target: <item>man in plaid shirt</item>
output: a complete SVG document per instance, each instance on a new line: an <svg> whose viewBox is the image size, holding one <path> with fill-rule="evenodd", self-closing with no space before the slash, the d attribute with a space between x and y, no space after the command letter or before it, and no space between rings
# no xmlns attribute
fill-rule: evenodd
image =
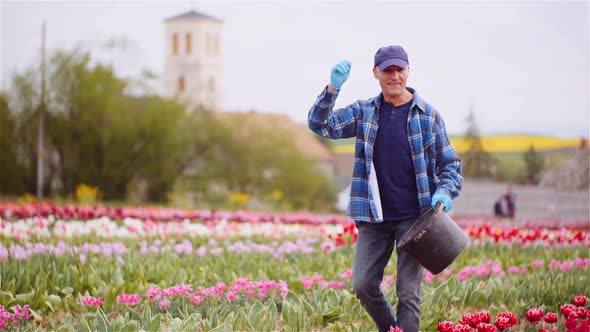
<svg viewBox="0 0 590 332"><path fill-rule="evenodd" d="M355 221L359 232L353 270L353 290L363 306L375 322L380 331L387 331L392 326L399 326L407 332L418 331L420 320L420 294L423 268L411 255L397 250L397 275L396 290L399 301L396 314L380 289L384 270L391 257L395 244L410 227L422 212L443 203L445 213L451 211L453 199L457 197L463 182L460 159L451 144L447 135L443 119L437 111L406 84L409 73L409 63L407 54L401 46L392 45L380 48L375 54L373 73L382 88L378 96L365 100L360 100L341 109L334 109L335 101L343 84L349 76L351 65L350 61L342 61L332 68L330 84L319 95L308 116L308 126L315 134L334 139L356 137L354 166L348 210L348 216Z"/></svg>

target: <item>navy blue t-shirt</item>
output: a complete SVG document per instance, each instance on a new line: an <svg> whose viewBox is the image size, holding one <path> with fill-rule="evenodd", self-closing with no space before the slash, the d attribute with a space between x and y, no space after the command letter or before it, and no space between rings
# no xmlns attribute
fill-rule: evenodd
<svg viewBox="0 0 590 332"><path fill-rule="evenodd" d="M398 221L416 218L420 213L415 172L407 134L407 120L412 100L396 107L392 104L385 102L382 97L379 113L378 129L374 146L374 164L378 182L384 221Z"/></svg>

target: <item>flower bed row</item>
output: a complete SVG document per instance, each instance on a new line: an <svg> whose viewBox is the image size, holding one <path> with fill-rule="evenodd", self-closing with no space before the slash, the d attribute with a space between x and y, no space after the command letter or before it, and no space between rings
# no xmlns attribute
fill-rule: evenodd
<svg viewBox="0 0 590 332"><path fill-rule="evenodd" d="M540 331L557 331L560 325L566 328L570 332L586 332L590 330L590 311L585 306L587 302L587 295L579 294L572 299L571 303L562 304L559 308L560 315L556 312L547 312L541 307L530 308L518 316L510 311L499 312L492 325L492 314L488 311L484 311L472 313L468 312L463 314L461 319L457 322L445 320L437 323L438 332L492 332L505 331L513 328L517 330L534 328ZM283 281L264 280L260 281L250 281L245 278L239 278L236 283L228 286L223 283L219 283L207 288L199 287L194 291L191 285L178 285L167 288L152 287L146 290L144 298L139 294L120 294L116 296L116 303L128 308L136 306L142 302L147 301L146 305L155 305L160 310L166 311L171 307L172 302L187 301L197 306L203 305L205 301L227 301L232 302L241 301L248 298L262 300L273 298L283 301L290 291L288 285ZM24 323L33 317L27 304L23 307L15 305L11 314L5 307L0 305L0 328L13 327ZM306 288L311 289L314 285L320 285L321 289L336 288L342 288L342 284L325 281L319 276L301 278ZM80 298L81 305L88 308L103 306L104 302L103 298L89 295ZM403 330L393 327L389 330L398 332Z"/></svg>
<svg viewBox="0 0 590 332"><path fill-rule="evenodd" d="M72 204L60 205L50 202L22 203L0 202L0 217L7 219L24 219L36 217L47 217L52 216L58 219L69 220L87 220L105 217L112 220L121 220L127 218L147 220L154 222L178 221L187 220L196 220L202 222L215 222L221 220L225 220L233 222L265 222L289 224L347 224L351 221L343 215L319 215L308 212L286 213L260 213L244 211L233 212L229 211L205 210L185 210L176 208L156 207L114 207L102 205L82 205Z"/></svg>
<svg viewBox="0 0 590 332"><path fill-rule="evenodd" d="M195 247L192 242L185 239L181 242L171 241L164 243L158 239L150 243L144 240L138 243L140 256L155 255L195 255L201 257L207 255L220 256L224 251L240 256L255 253L270 254L272 258L280 260L288 255L316 253L319 249L313 245L319 242L319 238L302 238L295 241L284 240L266 244L239 240L231 242L219 243L213 239L209 240L208 244ZM78 257L81 262L86 262L87 255L96 255L104 257L111 257L122 260L125 255L136 249L136 245L128 246L120 242L85 243L80 245L70 245L60 241L56 245L39 242L27 242L23 244L13 244L9 248L0 243L0 262L11 260L27 260L36 255L57 257L66 255L67 256Z"/></svg>
<svg viewBox="0 0 590 332"><path fill-rule="evenodd" d="M21 240L25 240L36 237L64 239L87 236L106 238L177 238L196 237L219 238L242 236L262 236L277 239L292 234L303 236L309 234L318 235L336 233L342 229L342 225L322 224L315 225L309 224L296 224L245 222L239 223L222 220L215 223L209 223L191 222L187 220L181 221L158 222L146 221L140 219L126 218L120 221L112 220L106 217L91 219L85 221L56 219L50 216L46 218L38 217L13 221L0 220L0 236Z"/></svg>
<svg viewBox="0 0 590 332"><path fill-rule="evenodd" d="M582 229L573 229L570 227L565 227L554 229L536 227L524 228L520 228L512 226L471 226L467 225L462 228L470 238L469 246L485 246L491 244L512 245L516 244L522 247L534 247L538 246L561 247L590 247L590 232ZM334 247L346 246L354 244L357 240L358 232L354 224L342 226L342 230L335 234L328 234L329 238L334 241Z"/></svg>
<svg viewBox="0 0 590 332"><path fill-rule="evenodd" d="M352 221L343 215L320 215L308 212L288 213L258 213L246 211L229 211L186 209L147 206L137 207L115 207L103 205L56 204L48 201L26 203L0 202L0 218L12 220L52 216L58 219L67 220L83 220L96 219L104 217L114 220L121 220L127 218L138 219L155 222L191 220L205 223L223 220L235 222L266 222L292 224L339 224L346 225ZM590 220L563 220L554 217L549 219L531 220L522 220L518 222L525 228L564 228L590 230ZM489 215L471 216L453 215L454 220L462 226L484 226L504 223Z"/></svg>
<svg viewBox="0 0 590 332"><path fill-rule="evenodd" d="M249 241L227 241L220 243L213 239L209 240L207 244L194 247L192 242L185 240L177 242L173 240L166 242L157 239L150 243L144 240L138 243L139 248L133 246L129 247L120 242L86 243L72 246L60 241L56 245L39 242L34 243L28 242L23 245L16 244L6 247L0 243L0 262L13 261L26 261L36 255L57 257L66 255L77 258L80 262L86 263L88 255L111 257L117 260L119 264L124 264L125 256L136 250L141 256L156 255L195 255L201 257L207 255L218 256L226 252L239 256L251 254L267 254L275 259L280 260L289 255L305 254L310 255L326 250L326 243L318 245L319 239L315 238L303 238L296 241L276 241L266 244ZM472 277L486 277L504 275L525 274L543 267L564 272L574 268L584 271L590 266L590 258L583 258L579 257L572 260L561 260L552 259L547 263L540 259L535 260L528 264L523 264L519 266L510 266L505 269L502 264L489 261L477 266L465 266L457 272L453 272L452 266L446 269L436 276L425 270L423 274L425 282L431 283L435 280L442 281L452 276L462 281ZM345 273L339 274L343 280L352 278L352 270L348 269ZM383 282L383 287L389 288L387 276ZM388 281L393 282L393 278Z"/></svg>
<svg viewBox="0 0 590 332"><path fill-rule="evenodd" d="M438 332L491 332L504 331L518 324L519 319L515 314L509 311L499 313L492 326L492 315L486 311L474 313L467 313L456 323L449 321L443 321L438 323ZM567 303L560 306L560 311L562 315L562 325L570 332L586 332L590 331L590 311L585 307L587 300L587 296L579 294L573 298L572 303ZM525 328L531 326L539 329L540 332L547 332L546 327L552 331L558 331L559 315L555 312L549 312L545 313L543 308L530 308L523 314L527 321L519 326Z"/></svg>
<svg viewBox="0 0 590 332"><path fill-rule="evenodd" d="M57 220L52 217L38 217L13 221L0 220L0 236L21 240L26 240L32 237L39 237L63 239L86 236L106 238L149 238L214 237L218 238L242 236L254 236L258 235L276 239L291 234L296 234L300 236L326 236L334 243L326 248L328 250L347 245L354 245L358 232L353 222L343 225L326 225L267 223L256 222L252 223L238 223L221 220L215 223L204 223L184 221L155 222L129 218L117 221L105 217L83 221L69 220ZM473 226L465 226L464 230L470 237L470 246L484 246L490 244L529 246L574 247L590 247L590 232L584 230L567 228L552 229L544 228L518 228L510 226L486 226L477 227Z"/></svg>

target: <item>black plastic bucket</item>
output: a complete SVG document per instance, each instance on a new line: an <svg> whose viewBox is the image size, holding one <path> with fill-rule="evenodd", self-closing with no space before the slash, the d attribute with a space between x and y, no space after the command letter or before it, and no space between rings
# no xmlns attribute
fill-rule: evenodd
<svg viewBox="0 0 590 332"><path fill-rule="evenodd" d="M422 214L410 228L402 237L397 245L399 249L408 253L414 257L421 265L433 274L438 274L451 264L459 255L468 243L468 237L461 229L443 210L442 204L438 205L436 210L430 208Z"/></svg>

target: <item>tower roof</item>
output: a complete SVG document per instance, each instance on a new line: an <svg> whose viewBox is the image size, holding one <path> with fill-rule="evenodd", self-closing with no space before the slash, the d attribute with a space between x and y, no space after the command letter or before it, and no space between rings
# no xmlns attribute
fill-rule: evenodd
<svg viewBox="0 0 590 332"><path fill-rule="evenodd" d="M179 20L203 19L210 20L222 23L223 21L217 18L198 12L194 10L189 11L182 14L170 17L165 19L164 21L167 22Z"/></svg>

